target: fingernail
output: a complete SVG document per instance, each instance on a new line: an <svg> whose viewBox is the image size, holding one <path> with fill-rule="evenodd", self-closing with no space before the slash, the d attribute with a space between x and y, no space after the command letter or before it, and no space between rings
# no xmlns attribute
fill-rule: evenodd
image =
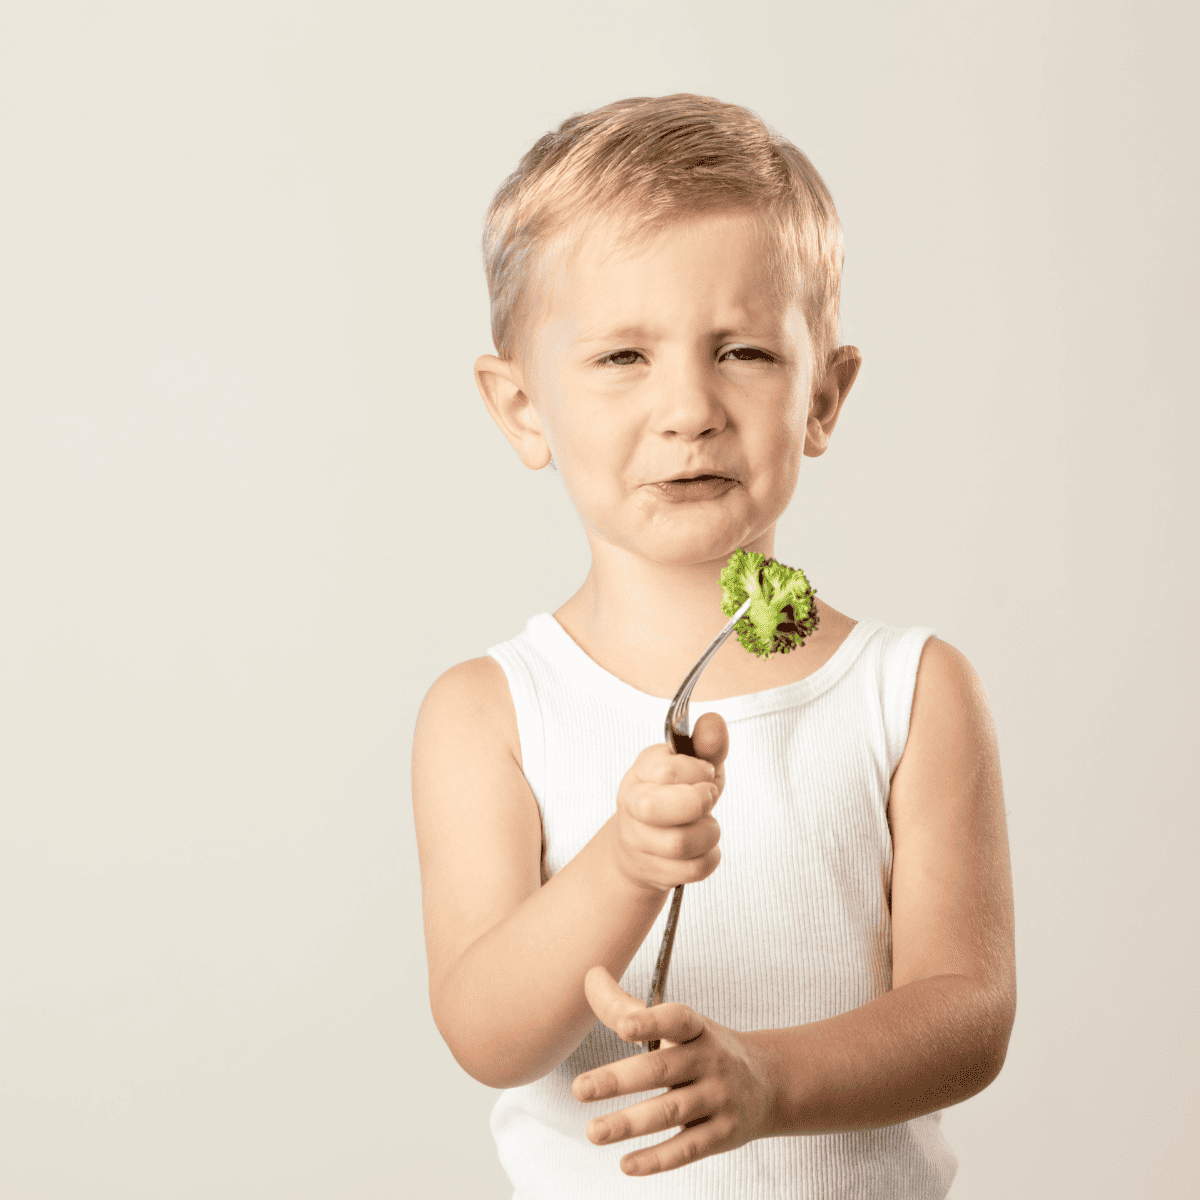
<svg viewBox="0 0 1200 1200"><path fill-rule="evenodd" d="M580 1091L584 1100L589 1100L594 1098L596 1090L595 1085L592 1080L586 1079L580 1083Z"/></svg>
<svg viewBox="0 0 1200 1200"><path fill-rule="evenodd" d="M604 1122L599 1122L593 1128L593 1136L596 1141L606 1141L610 1134L609 1126Z"/></svg>

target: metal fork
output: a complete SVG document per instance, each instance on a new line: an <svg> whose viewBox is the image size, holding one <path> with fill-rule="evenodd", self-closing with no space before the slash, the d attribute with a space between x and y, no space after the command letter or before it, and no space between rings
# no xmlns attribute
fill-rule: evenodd
<svg viewBox="0 0 1200 1200"><path fill-rule="evenodd" d="M703 671L717 651L734 631L737 624L748 612L752 600L748 598L701 655L690 670L677 691L669 707L665 723L666 742L678 753L694 756L689 713L689 701L695 686ZM682 883L674 888L666 926L656 962L650 993L646 1002L648 1008L661 1003L671 956L683 891ZM660 1041L656 1039L648 1042L647 1052L659 1049Z"/></svg>

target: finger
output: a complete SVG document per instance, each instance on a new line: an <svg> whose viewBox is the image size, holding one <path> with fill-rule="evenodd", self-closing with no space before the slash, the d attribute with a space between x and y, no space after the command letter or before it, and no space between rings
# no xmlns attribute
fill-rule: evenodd
<svg viewBox="0 0 1200 1200"><path fill-rule="evenodd" d="M639 773L641 778L651 783L692 783L712 780L716 773L714 765L706 760L690 755L678 754L664 743L647 749Z"/></svg>
<svg viewBox="0 0 1200 1200"><path fill-rule="evenodd" d="M653 829L644 827L636 832L637 846L627 843L626 855L631 867L644 880L661 891L669 891L678 886L690 883L697 883L709 877L717 868L721 860L721 852L718 843L720 832L716 823L706 819L711 825L711 832L691 835L701 839L694 845L672 840L668 835L674 831L658 831L663 837L657 838Z"/></svg>
<svg viewBox="0 0 1200 1200"><path fill-rule="evenodd" d="M590 1141L597 1145L611 1144L631 1138L695 1124L712 1116L716 1109L715 1098L711 1088L696 1084L674 1087L666 1093L616 1112L597 1117L588 1123L586 1132Z"/></svg>
<svg viewBox="0 0 1200 1200"><path fill-rule="evenodd" d="M722 717L713 711L699 717L693 729L692 740L696 757L712 764L714 768L721 768L729 751L729 739L727 727Z"/></svg>
<svg viewBox="0 0 1200 1200"><path fill-rule="evenodd" d="M641 1006L640 1010L623 1015L614 1030L626 1041L670 1040L672 1044L683 1045L694 1041L702 1035L706 1026L704 1017L686 1004L672 1002L649 1007ZM662 1084L653 1084L649 1086L667 1086Z"/></svg>
<svg viewBox="0 0 1200 1200"><path fill-rule="evenodd" d="M626 803L627 811L641 823L659 827L671 827L691 824L712 811L719 796L719 789L716 783L709 781L687 784L642 783L630 792Z"/></svg>
<svg viewBox="0 0 1200 1200"><path fill-rule="evenodd" d="M656 1146L627 1155L620 1162L621 1171L627 1175L641 1176L655 1174L679 1168L709 1156L721 1149L722 1141L728 1136L727 1119L721 1116L708 1118Z"/></svg>
<svg viewBox="0 0 1200 1200"><path fill-rule="evenodd" d="M661 1049L652 1053L630 1056L576 1077L572 1084L573 1095L583 1103L668 1088L684 1087L696 1081L703 1070L700 1054L694 1047L675 1047L673 1043L664 1043L671 1050Z"/></svg>
<svg viewBox="0 0 1200 1200"><path fill-rule="evenodd" d="M605 969L597 967L590 970L584 984L590 1003L597 1015L626 1041L660 1041L660 1048L655 1052L629 1057L577 1076L572 1083L573 1095L583 1103L662 1088L671 1088L692 1082L699 1070L697 1054L702 1052L697 1042L705 1027L705 1019L689 1006L677 1003L662 1004L648 1008L641 1002L621 992L636 1004L638 1011L632 1012L609 992L599 973ZM619 1009L627 1010L621 1015L616 1015ZM681 1053L666 1053L677 1048Z"/></svg>
<svg viewBox="0 0 1200 1200"><path fill-rule="evenodd" d="M602 966L595 966L586 973L584 981L585 996L598 1019L609 1028L616 1031L617 1025L626 1017L636 1011L645 1009L645 1002L623 990L608 970Z"/></svg>
<svg viewBox="0 0 1200 1200"><path fill-rule="evenodd" d="M638 822L628 825L624 831L624 842L627 848L657 858L684 861L703 858L719 843L721 827L714 817L707 815L685 824L666 826Z"/></svg>
<svg viewBox="0 0 1200 1200"><path fill-rule="evenodd" d="M678 857L671 853L664 854L634 846L627 846L623 853L631 872L648 887L667 893L682 885L698 883L711 876L720 864L721 856L720 846L714 844L711 849L694 857ZM720 832L715 832L713 837L714 843Z"/></svg>

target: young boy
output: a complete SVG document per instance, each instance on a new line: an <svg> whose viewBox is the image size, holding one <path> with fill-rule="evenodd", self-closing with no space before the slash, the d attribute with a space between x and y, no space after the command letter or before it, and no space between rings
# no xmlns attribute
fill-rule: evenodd
<svg viewBox="0 0 1200 1200"><path fill-rule="evenodd" d="M945 1197L957 1165L940 1132L938 1110L981 1091L1001 1070L1015 1011L1011 886L997 749L984 689L963 655L925 630L851 619L819 599L819 628L797 652L758 659L730 638L702 675L692 700L695 758L675 753L662 741L666 706L690 667L725 622L719 572L737 547L773 556L775 524L794 494L802 456L823 454L862 360L856 348L836 345L842 240L832 200L808 159L746 110L698 96L623 101L570 119L536 144L496 195L484 244L497 355L479 358L475 375L487 408L528 469L555 464L586 529L593 565L580 590L554 613L534 616L519 636L445 673L429 691L417 722L413 779L433 1017L456 1059L476 1080L504 1090L491 1119L502 1162L521 1200L639 1197ZM663 1004L645 1007L670 891L687 884Z"/></svg>

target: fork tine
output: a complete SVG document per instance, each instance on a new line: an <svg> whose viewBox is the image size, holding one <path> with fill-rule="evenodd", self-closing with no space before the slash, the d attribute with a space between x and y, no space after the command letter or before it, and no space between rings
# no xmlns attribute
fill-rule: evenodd
<svg viewBox="0 0 1200 1200"><path fill-rule="evenodd" d="M746 615L752 600L748 598L704 651L686 675L668 709L665 725L665 740L678 750L674 740L676 734L686 737L690 736L690 725L688 709L692 692L700 676L717 651L734 631L737 624Z"/></svg>

